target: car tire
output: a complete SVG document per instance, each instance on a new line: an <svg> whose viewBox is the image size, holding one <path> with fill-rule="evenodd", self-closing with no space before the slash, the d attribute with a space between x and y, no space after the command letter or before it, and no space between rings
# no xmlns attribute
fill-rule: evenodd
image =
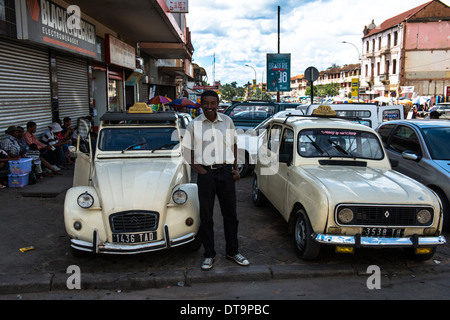
<svg viewBox="0 0 450 320"><path fill-rule="evenodd" d="M306 214L302 209L295 214L294 220L295 222L293 230L294 230L294 236L293 238L295 247L300 257L305 260L312 260L316 259L319 254L320 250L320 244L315 241L312 236L313 230L309 220Z"/></svg>
<svg viewBox="0 0 450 320"><path fill-rule="evenodd" d="M259 190L257 177L256 174L253 181L252 190L252 200L254 205L257 206L262 206L266 204L267 204L267 199L261 191Z"/></svg>

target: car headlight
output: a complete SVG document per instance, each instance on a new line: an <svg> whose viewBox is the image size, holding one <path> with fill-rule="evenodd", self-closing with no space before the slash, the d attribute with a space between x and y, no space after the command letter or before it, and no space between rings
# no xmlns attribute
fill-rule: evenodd
<svg viewBox="0 0 450 320"><path fill-rule="evenodd" d="M188 197L187 193L184 191L180 189L178 189L173 193L172 198L175 203L179 205L183 204L187 201Z"/></svg>
<svg viewBox="0 0 450 320"><path fill-rule="evenodd" d="M94 199L93 196L86 191L86 192L82 194L77 198L77 202L79 206L86 209L91 207L94 203Z"/></svg>
<svg viewBox="0 0 450 320"><path fill-rule="evenodd" d="M354 215L353 211L349 208L342 208L338 213L337 217L339 222L343 224L348 224L354 219Z"/></svg>
<svg viewBox="0 0 450 320"><path fill-rule="evenodd" d="M431 221L432 215L430 211L426 209L421 209L417 214L417 222L418 222L423 225L427 224Z"/></svg>

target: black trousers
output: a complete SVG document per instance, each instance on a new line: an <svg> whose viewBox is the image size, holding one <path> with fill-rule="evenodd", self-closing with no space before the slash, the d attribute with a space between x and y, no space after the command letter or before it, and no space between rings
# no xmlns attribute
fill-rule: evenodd
<svg viewBox="0 0 450 320"><path fill-rule="evenodd" d="M203 175L199 174L197 180L199 201L200 205L200 215L201 221L199 230L199 234L204 248L204 258L214 258L216 254L214 239L214 227L213 215L215 196L217 195L219 202L223 219L226 244L226 255L234 255L238 253L238 241L237 237L238 225L236 210L236 195L235 182L233 179L232 168L231 164L219 169L207 169L207 173Z"/></svg>

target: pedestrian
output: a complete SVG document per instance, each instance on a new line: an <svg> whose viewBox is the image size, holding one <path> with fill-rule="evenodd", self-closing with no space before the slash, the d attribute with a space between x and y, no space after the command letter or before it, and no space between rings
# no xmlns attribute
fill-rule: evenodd
<svg viewBox="0 0 450 320"><path fill-rule="evenodd" d="M201 270L210 270L213 266L216 254L214 241L213 218L214 201L217 194L224 223L224 231L226 243L226 258L234 261L243 266L249 266L249 261L238 251L238 222L236 210L236 193L235 184L240 178L237 165L237 136L233 122L228 116L217 112L219 97L215 91L205 91L201 97L202 114L194 119L188 126L186 135L183 140L184 152L185 159L198 174L197 184L200 207L200 223L199 234L204 250L204 259Z"/></svg>
<svg viewBox="0 0 450 320"><path fill-rule="evenodd" d="M8 153L9 157L20 157L25 153L21 151L21 148L18 141L18 137L20 129L15 126L9 126L5 132L6 136L1 142L1 148Z"/></svg>
<svg viewBox="0 0 450 320"><path fill-rule="evenodd" d="M435 110L431 112L430 111L429 118L430 119L439 119L440 115L441 114L437 111Z"/></svg>

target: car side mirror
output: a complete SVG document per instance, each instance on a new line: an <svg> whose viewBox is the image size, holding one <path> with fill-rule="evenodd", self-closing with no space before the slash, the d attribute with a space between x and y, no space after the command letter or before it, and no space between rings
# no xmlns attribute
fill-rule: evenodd
<svg viewBox="0 0 450 320"><path fill-rule="evenodd" d="M279 154L279 161L280 163L284 163L288 165L289 167L292 161L292 155L290 154Z"/></svg>
<svg viewBox="0 0 450 320"><path fill-rule="evenodd" d="M410 151L406 151L402 153L402 157L405 159L415 161L417 162L420 161L421 157L414 153Z"/></svg>

